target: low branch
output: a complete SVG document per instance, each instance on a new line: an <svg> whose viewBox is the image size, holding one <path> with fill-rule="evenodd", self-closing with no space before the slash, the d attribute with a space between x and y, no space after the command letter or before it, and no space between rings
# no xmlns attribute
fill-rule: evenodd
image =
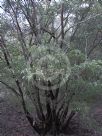
<svg viewBox="0 0 102 136"><path fill-rule="evenodd" d="M11 69L12 74L12 78L13 78L18 88L19 94L22 100L22 105L25 113L26 115L27 111L25 102L22 89L20 85L20 83L18 79L17 80L14 72L14 71L10 62L9 57L7 53L5 48L6 46L5 47L6 44L5 43L2 35L0 35L0 46L4 55L5 60L7 65L9 69L10 71ZM4 83L7 87L8 85ZM11 88L10 86L9 88ZM14 90L13 89L13 91L14 91Z"/></svg>
<svg viewBox="0 0 102 136"><path fill-rule="evenodd" d="M0 80L0 84L1 83L4 85L13 92L16 96L20 96L20 94L12 87L3 81Z"/></svg>

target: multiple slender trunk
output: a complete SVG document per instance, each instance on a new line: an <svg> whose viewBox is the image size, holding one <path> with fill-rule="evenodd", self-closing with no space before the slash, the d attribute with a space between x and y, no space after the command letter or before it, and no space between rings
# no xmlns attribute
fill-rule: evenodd
<svg viewBox="0 0 102 136"><path fill-rule="evenodd" d="M60 133L64 133L64 132L69 126L71 120L75 114L75 113L73 110L70 114L69 111L69 103L74 95L73 93L67 104L64 101L61 105L61 103L58 103L58 99L60 92L60 88L55 89L57 90L52 90L51 87L51 83L49 80L48 83L47 82L49 90L45 90L45 100L46 98L45 104L45 108L44 110L41 101L40 93L40 89L35 86L33 81L36 80L33 78L31 85L32 83L32 86L35 90L34 98L33 100L34 102L37 115L37 118L35 119L33 118L28 110L26 105L26 101L24 97L24 92L21 85L20 81L16 77L13 69L11 63L12 63L12 59L11 61L10 56L6 46L5 41L2 35L0 35L0 46L2 50L5 60L6 63L12 74L12 78L13 78L16 84L17 88L17 90L6 84L5 82L1 81L0 82L7 86L10 89L21 99L22 106L24 110L25 115L33 129L40 135L45 136L49 131L49 133L53 133L53 136L55 136L59 134ZM34 35L35 35L36 39L36 43L38 44L41 42L39 36L39 31L37 27L37 15L36 10L35 3L33 0L29 0L32 5L32 14L26 10L24 10L28 7L25 8L18 0L18 3L25 17L29 24L31 30ZM30 61L29 60L31 61L31 57L32 57L27 48L27 46L25 40L24 35L19 24L17 14L15 11L15 10L12 5L10 0L7 0L8 3L11 9L10 11L13 15L12 18L15 24L18 36L18 39L21 44L22 50L26 63ZM64 28L65 27L64 20L64 6L62 3L61 10L61 34L60 32L61 39L61 43L60 48L62 48L65 35ZM52 39L52 36L55 40L56 38L54 32L52 32L44 27L39 28L43 31L49 33ZM32 65L30 65L31 67L32 69ZM31 38L30 42L32 40ZM74 38L74 33L73 36Z"/></svg>

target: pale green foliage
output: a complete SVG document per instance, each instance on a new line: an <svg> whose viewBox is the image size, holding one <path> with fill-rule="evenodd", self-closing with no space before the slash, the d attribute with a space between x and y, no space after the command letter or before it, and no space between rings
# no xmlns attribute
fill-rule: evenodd
<svg viewBox="0 0 102 136"><path fill-rule="evenodd" d="M69 66L69 73L70 71L70 64L68 59L66 55L61 50L54 47L49 48L48 46L42 46L38 47L34 46L30 48L30 51L32 55L32 60L33 66L31 70L29 67L29 63L27 68L28 72L30 70L33 76L35 73L35 75L37 74L41 79L41 77L47 80L48 79L50 80L51 75L52 77L55 76L55 77L61 73L61 74L67 71ZM30 77L32 77L31 75Z"/></svg>
<svg viewBox="0 0 102 136"><path fill-rule="evenodd" d="M72 65L77 64L75 65L79 65L79 64L84 62L85 60L85 56L80 50L76 49L72 50L68 53L68 56Z"/></svg>
<svg viewBox="0 0 102 136"><path fill-rule="evenodd" d="M102 61L100 60L93 60L91 61L87 61L84 63L80 65L80 66L82 73L81 74L83 79L89 81L97 82L97 81L101 80L102 76Z"/></svg>

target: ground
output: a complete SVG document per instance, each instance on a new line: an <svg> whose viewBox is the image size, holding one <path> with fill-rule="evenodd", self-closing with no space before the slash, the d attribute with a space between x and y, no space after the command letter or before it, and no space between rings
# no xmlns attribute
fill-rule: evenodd
<svg viewBox="0 0 102 136"><path fill-rule="evenodd" d="M29 124L25 118L25 117L22 111L20 110L19 109L17 106L15 107L9 103L7 102L9 101L3 100L0 103L0 136L32 136L33 134Z"/></svg>
<svg viewBox="0 0 102 136"><path fill-rule="evenodd" d="M18 105L15 105L10 102L6 99L2 98L0 98L0 136L32 136L34 135L32 129L29 124L25 117L25 115L24 115L22 110L21 109ZM76 128L73 129L75 130L75 134L70 134L70 136L102 136L102 131L98 130L94 128L94 129L83 128L81 125L75 126L71 125ZM102 104L100 103L95 103L97 104L93 104L90 110L90 114L89 116L94 119L95 119L95 120L97 127L95 128L101 128L102 124ZM66 135L68 136L68 134Z"/></svg>

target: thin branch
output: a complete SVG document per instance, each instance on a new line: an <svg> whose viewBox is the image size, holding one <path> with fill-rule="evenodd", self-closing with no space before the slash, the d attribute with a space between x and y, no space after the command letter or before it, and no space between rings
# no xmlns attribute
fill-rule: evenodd
<svg viewBox="0 0 102 136"><path fill-rule="evenodd" d="M101 43L102 39L102 31L98 31L95 38L93 42L93 45L89 52L88 51L87 57L89 57L93 50ZM97 34L101 33L101 39L98 41L99 42L95 44L96 41L99 35Z"/></svg>
<svg viewBox="0 0 102 136"><path fill-rule="evenodd" d="M18 38L21 43L21 45L25 59L28 60L29 56L28 58L28 51L26 47L26 45L22 31L17 18L17 15L14 9L11 4L10 0L7 0L10 7L11 7L15 20L18 32ZM12 15L11 16L12 18Z"/></svg>
<svg viewBox="0 0 102 136"><path fill-rule="evenodd" d="M72 34L70 38L70 42L72 42L74 38L76 33L80 26L80 22L84 20L87 16L91 8L92 4L92 3L91 1L88 7L84 12L82 15L80 21L79 19L79 23L77 23L76 27L73 34Z"/></svg>
<svg viewBox="0 0 102 136"><path fill-rule="evenodd" d="M62 2L61 9L61 44L60 46L62 49L64 37L64 21L63 23L64 19L63 15L64 11L64 4Z"/></svg>
<svg viewBox="0 0 102 136"><path fill-rule="evenodd" d="M88 18L85 20L79 22L70 26L65 32L65 34L72 28L78 25L79 24L85 23L91 19L94 19L99 16L102 15L102 13L101 13L99 14L98 14Z"/></svg>
<svg viewBox="0 0 102 136"><path fill-rule="evenodd" d="M55 34L49 30L43 27L41 29L46 32L50 34L54 39L56 39Z"/></svg>
<svg viewBox="0 0 102 136"><path fill-rule="evenodd" d="M16 96L20 96L20 94L12 87L5 82L0 80L0 83L4 84L7 88L11 90Z"/></svg>
<svg viewBox="0 0 102 136"><path fill-rule="evenodd" d="M23 109L26 116L32 127L33 127L33 120L30 116L30 114L27 109L26 104L24 99L24 95L22 89L20 85L20 83L18 79L16 79L16 77L14 73L14 70L13 70L8 57L4 47L3 42L5 45L5 43L2 36L0 35L2 38L3 43L1 42L0 41L0 45L2 49L2 51L5 57L5 60L9 69L10 69L12 73L12 77L14 80L18 88L19 94L20 98L21 97ZM17 91L15 92L15 89L14 89L5 83L6 82L1 81L1 82L14 92L16 93L17 93Z"/></svg>
<svg viewBox="0 0 102 136"><path fill-rule="evenodd" d="M33 9L32 8L32 13L29 13L28 9L26 8L28 8L25 4L24 7L21 3L20 1L19 3L20 7L25 17L29 24L31 30L34 34L38 43L40 43L39 32L39 30L37 28L37 18L36 13L35 2L31 0L32 7Z"/></svg>

